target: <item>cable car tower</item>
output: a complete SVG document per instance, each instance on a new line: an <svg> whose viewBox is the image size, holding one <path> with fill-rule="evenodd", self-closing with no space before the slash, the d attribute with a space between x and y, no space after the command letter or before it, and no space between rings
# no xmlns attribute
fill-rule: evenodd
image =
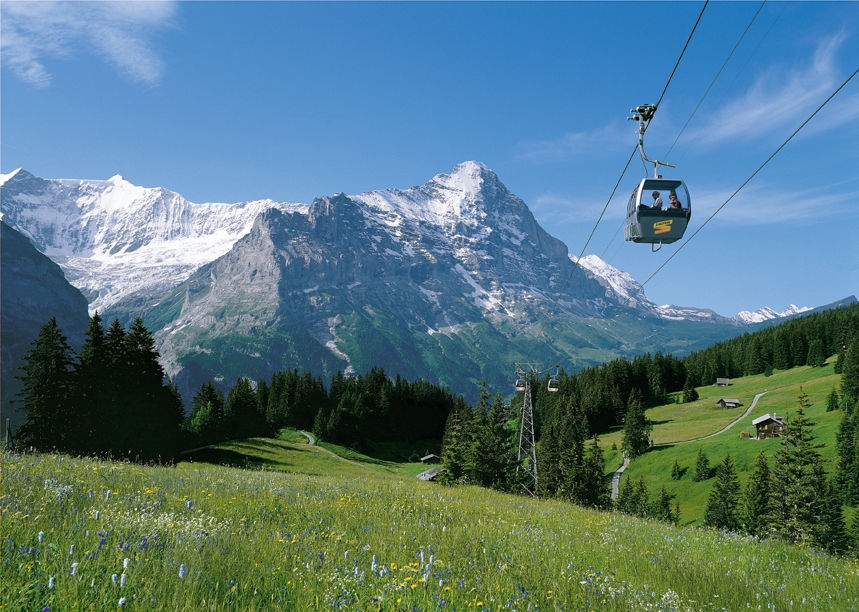
<svg viewBox="0 0 859 612"><path fill-rule="evenodd" d="M527 363L521 364L517 363L515 367L516 379L515 388L517 392L525 392L520 417L520 428L516 470L517 477L525 491L532 495L536 495L537 479L537 465L534 420L531 393L531 381L539 376L542 372L533 364ZM557 392L559 388L559 365L556 369L554 376L550 376L547 386L547 392ZM521 471L522 477L518 476Z"/></svg>
<svg viewBox="0 0 859 612"><path fill-rule="evenodd" d="M625 231L625 240L640 243L650 243L653 252L657 251L664 244L670 244L682 238L691 217L691 203L688 191L682 180L663 178L659 171L660 166L674 168L675 164L646 157L643 146L644 134L656 110L656 105L644 104L631 110L632 116L627 118L638 122L638 149L643 162L654 164L654 178L644 178L633 191L628 204ZM663 204L662 194L667 192L670 202Z"/></svg>

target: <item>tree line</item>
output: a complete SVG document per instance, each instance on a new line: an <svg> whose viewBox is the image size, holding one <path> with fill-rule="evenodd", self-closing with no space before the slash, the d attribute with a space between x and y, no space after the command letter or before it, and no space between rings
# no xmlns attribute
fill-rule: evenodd
<svg viewBox="0 0 859 612"><path fill-rule="evenodd" d="M211 381L201 386L186 417L180 396L159 365L153 337L138 318L126 331L116 320L105 330L97 312L92 318L79 354L75 355L53 318L43 327L24 361L21 398L27 419L17 436L20 442L39 449L146 459L174 459L180 449L236 438L273 435L283 426L311 430L321 439L365 450L382 441L440 440L444 469L442 479L450 483L467 482L517 492L516 446L519 394L509 403L483 389L476 405L428 382L391 379L380 367L355 377L336 372L327 388L320 378L296 370L274 373L268 382L239 378L225 396ZM859 320L858 305L793 320L721 343L681 359L659 353L617 360L573 374L558 373L559 392L549 393L546 378L533 377L531 388L537 442L538 495L560 497L589 507L611 508L610 493L597 436L618 424L624 428L623 451L632 458L647 452L651 428L645 408L671 401L694 401L694 388L718 377L731 377L797 365L822 365L820 355L838 355L834 370L842 373L842 388L834 390L828 404L844 413L838 436L838 468L829 490L815 490L816 500L837 491L841 502L853 506L859 502ZM675 521L679 511L664 490L652 501L642 483L624 483L616 507Z"/></svg>
<svg viewBox="0 0 859 612"><path fill-rule="evenodd" d="M181 396L160 365L154 339L138 317L126 331L116 319L105 331L100 315L93 314L80 352L76 355L53 317L43 326L23 361L19 399L27 419L16 434L17 443L37 449L79 454L168 461L175 459L181 450L239 438L274 435L283 427L311 430L320 439L366 451L379 441L422 442L438 445L450 411L467 406L462 397L422 380L410 382L398 376L392 380L378 367L363 375L348 376L336 371L327 390L321 378L295 370L275 372L268 382L239 378L225 396L212 381L202 384L186 416Z"/></svg>
<svg viewBox="0 0 859 612"><path fill-rule="evenodd" d="M26 419L16 437L19 443L41 450L52 450L77 454L91 454L147 460L161 459L168 460L176 456L181 444L180 428L184 417L182 401L174 385L166 380L153 337L138 317L126 331L116 319L106 331L97 312L91 319L80 353L76 357L54 317L43 326L25 357L20 398Z"/></svg>
<svg viewBox="0 0 859 612"><path fill-rule="evenodd" d="M549 392L546 379L533 378L528 386L535 415L539 495L562 498L584 506L620 511L670 522L678 521L680 509L664 486L652 499L643 479L635 482L625 479L613 505L597 436L613 426L623 426L623 452L632 459L649 450L652 425L646 417L646 408L671 401L686 402L698 399L693 386L715 383L716 378L766 372L774 367L821 366L828 356L837 355L834 370L842 375L841 391L833 389L827 402L828 409L844 411L837 439L838 466L835 474L827 478L812 441L811 424L804 415L808 399L801 394L797 413L785 425L782 450L775 457L771 475L762 464L768 460L762 456L742 499L730 456L712 471L705 456L699 457L694 479L705 480L717 476L705 517L707 524L760 536L774 535L837 552L859 549L859 518L846 536L841 504L857 506L859 495L859 306L853 306L783 323L786 329L770 328L723 343L681 359L659 353L642 355L632 360L620 359L570 375L559 373L559 392ZM519 431L518 414L499 397L490 405L484 390L475 409L453 412L448 422L442 448L445 481L476 484L516 492L516 437ZM774 358L783 352L785 338L793 338L795 361L781 361ZM504 450L510 461L489 462L492 447ZM678 479L684 470L675 464L672 474ZM513 401L519 406L523 399L520 393Z"/></svg>

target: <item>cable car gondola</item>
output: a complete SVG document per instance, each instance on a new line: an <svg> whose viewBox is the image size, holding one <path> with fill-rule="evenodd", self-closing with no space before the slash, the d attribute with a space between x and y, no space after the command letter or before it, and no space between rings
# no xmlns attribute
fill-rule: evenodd
<svg viewBox="0 0 859 612"><path fill-rule="evenodd" d="M625 240L639 243L662 244L670 244L682 238L691 217L691 205L688 191L684 183L678 179L656 178L644 178L633 191L628 202L625 231Z"/></svg>
<svg viewBox="0 0 859 612"><path fill-rule="evenodd" d="M547 391L551 393L558 392L560 387L558 377L559 379L559 367L560 366L556 365L556 370L554 376L550 376L548 380L547 387Z"/></svg>
<svg viewBox="0 0 859 612"><path fill-rule="evenodd" d="M691 200L688 190L682 180L662 177L659 173L659 166L675 167L670 163L648 158L643 150L643 135L656 109L654 105L641 105L632 110L633 115L630 119L638 121L639 151L643 160L654 165L654 178L644 178L632 192L628 204L624 234L626 241L651 244L654 252L663 244L670 244L682 238L691 218Z"/></svg>

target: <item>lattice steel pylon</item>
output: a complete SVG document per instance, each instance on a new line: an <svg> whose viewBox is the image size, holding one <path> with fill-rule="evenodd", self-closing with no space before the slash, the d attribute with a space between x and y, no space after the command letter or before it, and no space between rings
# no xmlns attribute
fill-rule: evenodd
<svg viewBox="0 0 859 612"><path fill-rule="evenodd" d="M516 471L517 479L525 490L532 495L536 495L537 481L537 464L533 409L531 395L531 381L537 377L541 372L531 364L516 364L516 389L524 391L524 396L520 419L520 429Z"/></svg>

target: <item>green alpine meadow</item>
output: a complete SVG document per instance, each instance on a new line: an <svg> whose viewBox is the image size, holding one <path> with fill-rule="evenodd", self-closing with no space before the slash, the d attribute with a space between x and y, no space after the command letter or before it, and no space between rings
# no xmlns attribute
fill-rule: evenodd
<svg viewBox="0 0 859 612"><path fill-rule="evenodd" d="M319 446L272 440L250 440L266 467L243 469L191 462L165 467L46 454L6 453L3 458L2 517L3 540L2 603L3 610L104 610L119 607L150 610L539 610L851 610L859 606L859 562L809 548L691 525L676 526L614 512L593 511L560 500L528 498L470 486L448 487L415 479L401 469L338 459Z"/></svg>
<svg viewBox="0 0 859 612"><path fill-rule="evenodd" d="M126 331L116 319L106 330L97 314L92 317L81 352L73 352L54 318L45 325L26 356L20 396L27 419L4 443L0 500L3 548L0 601L3 610L97 610L121 607L151 610L785 610L856 610L859 600L859 305L789 320L679 358L657 352L569 373L522 368L510 399L484 385L474 406L444 387L387 375L379 366L357 376L337 372L328 384L306 372L281 371L268 381L239 378L225 397L211 382L202 385L185 415L179 395L159 365L152 337L139 318Z"/></svg>

